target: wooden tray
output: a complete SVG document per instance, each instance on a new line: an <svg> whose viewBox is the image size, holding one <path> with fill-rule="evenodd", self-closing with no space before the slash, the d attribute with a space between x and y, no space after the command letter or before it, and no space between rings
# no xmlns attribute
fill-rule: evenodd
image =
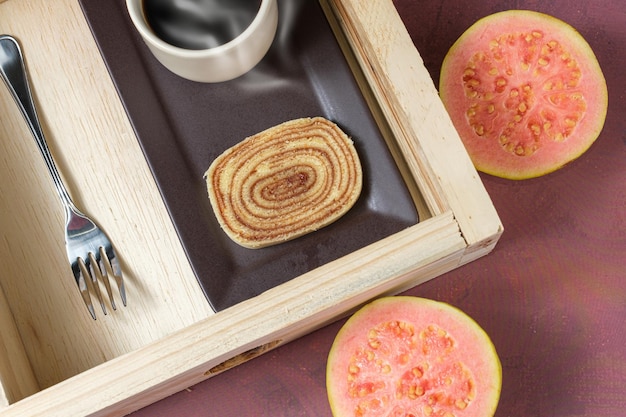
<svg viewBox="0 0 626 417"><path fill-rule="evenodd" d="M0 369L2 416L123 415L187 387L311 331L347 313L371 298L409 288L489 253L503 231L499 218L440 102L434 85L391 2L364 3L356 0L320 0L348 58L355 63L356 74L379 125L414 194L420 223L315 269L259 295L217 313L212 312L194 276L155 183L78 3L72 0L54 2L6 0L0 3L0 32L16 35L26 51L32 84L51 147L79 205L105 227L121 255L129 292L129 306L95 321L90 319L67 271L62 234L63 214L36 147L5 88L0 88L0 213Z"/></svg>

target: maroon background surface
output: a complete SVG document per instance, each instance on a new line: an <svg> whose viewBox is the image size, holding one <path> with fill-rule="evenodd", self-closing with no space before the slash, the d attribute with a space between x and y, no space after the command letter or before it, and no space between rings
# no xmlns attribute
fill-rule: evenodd
<svg viewBox="0 0 626 417"><path fill-rule="evenodd" d="M437 81L443 57L455 39L478 18L497 11L515 8L531 9L548 13L567 21L582 33L596 53L609 87L609 111L604 131L589 151L576 161L559 171L541 178L517 182L481 175L505 226L505 232L493 253L470 264L410 290L407 294L445 301L462 309L476 319L491 337L501 358L503 369L502 395L496 416L569 416L626 416L626 73L623 66L626 58L626 6L622 0L497 1L469 2L454 0L395 0L396 5L433 78ZM134 417L185 416L331 416L325 390L325 369L327 352L343 320L134 413Z"/></svg>

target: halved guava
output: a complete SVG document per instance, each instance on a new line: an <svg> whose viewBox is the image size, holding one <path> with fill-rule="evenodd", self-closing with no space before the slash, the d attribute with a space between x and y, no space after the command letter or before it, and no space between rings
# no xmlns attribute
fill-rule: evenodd
<svg viewBox="0 0 626 417"><path fill-rule="evenodd" d="M465 31L449 50L442 64L439 87L441 98L475 166L479 171L510 179L522 179L540 176L556 170L584 153L598 137L603 127L607 111L608 96L605 78L590 46L574 28L559 19L537 12L521 10L508 10L482 18Z"/></svg>
<svg viewBox="0 0 626 417"><path fill-rule="evenodd" d="M398 296L381 298L366 305L349 318L337 335L329 353L327 367L327 389L330 406L335 417L377 417L381 416L450 417L492 417L499 401L501 386L501 364L490 338L479 325L462 311L445 303L416 297Z"/></svg>

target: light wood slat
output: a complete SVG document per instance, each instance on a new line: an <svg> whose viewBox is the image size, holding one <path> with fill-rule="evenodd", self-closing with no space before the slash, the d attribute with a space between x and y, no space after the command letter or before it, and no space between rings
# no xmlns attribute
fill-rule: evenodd
<svg viewBox="0 0 626 417"><path fill-rule="evenodd" d="M8 405L39 391L39 387L27 357L9 305L4 295L4 291L0 287L0 399L0 410Z"/></svg>
<svg viewBox="0 0 626 417"><path fill-rule="evenodd" d="M104 228L111 238L121 260L127 286L129 306L106 316L97 310L98 319L95 323L88 314L71 275L63 241L63 211L42 159L23 120L3 83L0 87L0 156L0 191L0 234L0 280L40 386L46 387L151 342L213 314L191 270L137 141L78 3L72 0L47 1L43 0L23 1L11 0L0 4L0 32L11 34L19 40L26 60L34 94L50 147L78 205Z"/></svg>
<svg viewBox="0 0 626 417"><path fill-rule="evenodd" d="M474 251L482 252L486 247L493 247L503 230L502 225L485 189L465 150L458 146L460 140L439 97L434 84L418 52L406 31L396 10L389 7L389 1L362 2L364 1L328 1L338 18L339 24L355 49L355 54L390 126L413 175L419 184L430 209L435 215L449 208L453 210L464 236L471 247L467 255L468 261L474 259Z"/></svg>

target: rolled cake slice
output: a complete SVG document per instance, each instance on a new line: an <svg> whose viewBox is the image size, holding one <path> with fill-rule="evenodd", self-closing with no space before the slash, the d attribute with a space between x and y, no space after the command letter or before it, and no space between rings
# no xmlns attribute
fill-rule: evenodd
<svg viewBox="0 0 626 417"><path fill-rule="evenodd" d="M328 225L344 215L356 203L362 188L362 168L352 141L337 125L321 117L292 120L273 127L245 139L216 158L205 174L210 201L220 226L231 239L242 246L250 248L261 248L290 240Z"/></svg>

